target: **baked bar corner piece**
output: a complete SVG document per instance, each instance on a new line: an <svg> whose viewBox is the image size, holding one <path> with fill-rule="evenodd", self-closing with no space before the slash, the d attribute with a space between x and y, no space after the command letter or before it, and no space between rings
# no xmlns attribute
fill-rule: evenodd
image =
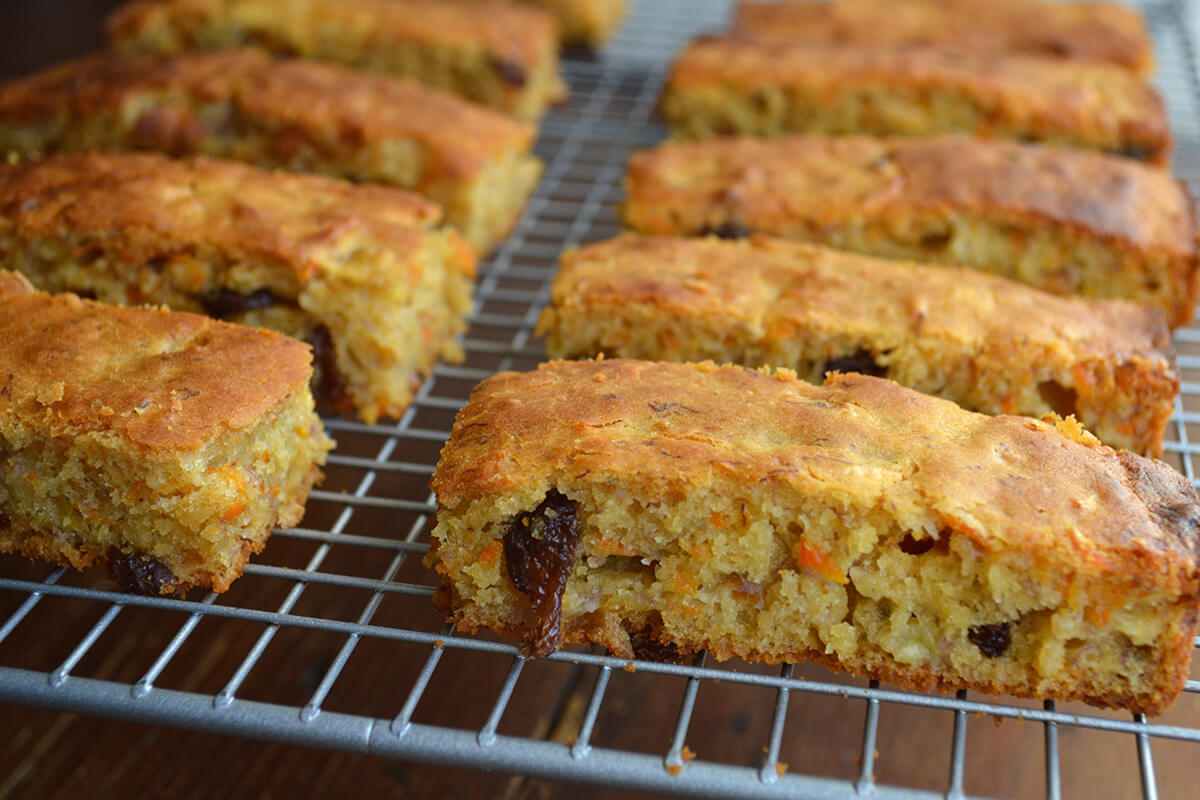
<svg viewBox="0 0 1200 800"><path fill-rule="evenodd" d="M835 0L829 3L806 0L740 0L735 11L732 28L737 35L812 40L885 47L932 43L980 53L1018 52L1071 60L1094 61L1115 64L1145 76L1153 69L1153 54L1145 20L1137 10L1112 2L1047 2L1043 0L907 0L899 5L892 0Z"/></svg>
<svg viewBox="0 0 1200 800"><path fill-rule="evenodd" d="M19 268L43 291L74 291L108 303L158 303L235 322L270 328L311 343L316 356L316 393L323 407L357 415L367 423L401 415L438 358L461 360L463 352L455 337L465 329L476 262L465 241L453 230L434 227L441 213L436 206L407 191L316 176L262 170L240 163L201 158L176 160L152 153L81 153L0 166L0 264Z"/></svg>
<svg viewBox="0 0 1200 800"><path fill-rule="evenodd" d="M530 152L537 132L532 124L409 79L371 74L333 64L296 59L274 60L257 49L239 49L177 53L97 53L0 85L0 151L29 156L86 150L148 150L176 156L203 155L236 159L266 167L321 174L369 183L380 183L418 192L442 206L448 223L459 229L479 254L493 248L515 226L541 175L542 162Z"/></svg>
<svg viewBox="0 0 1200 800"><path fill-rule="evenodd" d="M111 15L106 28L110 43L119 50L177 51L248 46L261 48L278 55L338 63L360 70L410 78L504 111L524 120L538 121L549 105L565 100L567 90L558 67L558 24L553 16L542 9L491 1L486 9L432 0L310 0L287 3L284 10L276 0L134 0Z"/></svg>
<svg viewBox="0 0 1200 800"><path fill-rule="evenodd" d="M532 373L501 373L480 384L458 416L432 479L439 509L428 562L443 578L439 601L465 631L483 627L521 639L524 651L545 656L563 643L596 641L623 658L646 653L637 643L648 641L662 656L706 649L715 656L777 663L807 660L919 690L964 690L1064 699L1158 714L1185 685L1200 604L1200 503L1189 481L1167 465L1105 447L1070 420L980 415L872 376L834 374L816 387L783 370L772 374L731 366L604 360L548 363Z"/></svg>
<svg viewBox="0 0 1200 800"><path fill-rule="evenodd" d="M815 384L830 370L855 371L883 377L981 413L1074 416L1106 444L1158 457L1179 390L1180 376L1170 334L1160 309L1119 301L1054 296L1004 278L964 268L880 259L814 245L758 235L731 242L714 237L654 237L630 234L565 252L551 287L551 301L538 320L538 334L546 334L546 354L552 358L608 357L766 365L791 369Z"/></svg>
<svg viewBox="0 0 1200 800"><path fill-rule="evenodd" d="M627 10L627 0L522 0L529 4L538 6L552 13L557 17L563 43L567 45L579 45L595 50L599 49L612 37L624 18Z"/></svg>
<svg viewBox="0 0 1200 800"><path fill-rule="evenodd" d="M332 444L315 414L308 386L312 358L307 346L282 335L163 309L113 307L74 296L39 294L17 273L0 272L0 550L78 568L104 564L125 590L151 594L177 594L195 586L222 592L240 575L250 555L261 551L273 527L295 526Z"/></svg>
<svg viewBox="0 0 1200 800"><path fill-rule="evenodd" d="M1112 153L1164 166L1168 164L1173 141L1163 100L1150 83L1125 69L1105 63L1067 61L1023 54L983 54L926 46L888 48L839 43L720 36L695 40L684 49L673 64L659 105L675 137L690 139L733 134L773 136L789 133L918 137L954 133L978 137L1042 142Z"/></svg>
<svg viewBox="0 0 1200 800"><path fill-rule="evenodd" d="M1122 299L1161 308L1172 329L1192 321L1200 289L1200 255L1194 206L1186 185L1164 172L1125 158L1064 147L952 135L925 138L791 135L771 138L719 137L696 142L667 142L631 155L625 181L624 224L635 231L658 235L712 233L729 238L757 233L810 241L865 254L919 262L956 264L999 274L1056 294Z"/></svg>

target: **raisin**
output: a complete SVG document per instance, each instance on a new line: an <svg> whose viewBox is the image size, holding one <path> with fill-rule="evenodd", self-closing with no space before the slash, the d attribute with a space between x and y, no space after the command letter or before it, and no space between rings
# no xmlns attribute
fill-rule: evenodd
<svg viewBox="0 0 1200 800"><path fill-rule="evenodd" d="M928 250L942 249L953 240L954 234L953 229L945 229L941 230L931 230L921 235L918 243L921 248Z"/></svg>
<svg viewBox="0 0 1200 800"><path fill-rule="evenodd" d="M683 651L674 644L660 641L653 633L652 628L645 628L630 633L630 639L635 658L643 660L661 663L684 664L689 663L691 659L690 653Z"/></svg>
<svg viewBox="0 0 1200 800"><path fill-rule="evenodd" d="M242 293L225 288L220 288L203 294L199 299L207 315L220 319L227 319L246 312L279 304L283 302L279 296L267 289L260 289L247 293Z"/></svg>
<svg viewBox="0 0 1200 800"><path fill-rule="evenodd" d="M854 372L870 376L881 377L886 376L887 368L878 364L873 354L865 350L860 349L851 355L836 357L826 363L824 371L829 372L837 371L843 373Z"/></svg>
<svg viewBox="0 0 1200 800"><path fill-rule="evenodd" d="M331 335L326 327L318 326L308 335L308 341L313 350L314 370L315 374L314 387L317 400L321 405L323 411L330 409L338 409L345 405L348 394L346 378L337 366L336 352Z"/></svg>
<svg viewBox="0 0 1200 800"><path fill-rule="evenodd" d="M1151 161L1152 150L1148 147L1131 144L1127 144L1109 151L1113 154L1145 162Z"/></svg>
<svg viewBox="0 0 1200 800"><path fill-rule="evenodd" d="M1070 57L1074 55L1075 49L1072 43L1065 39L1050 38L1043 41L1043 46L1049 54L1059 57Z"/></svg>
<svg viewBox="0 0 1200 800"><path fill-rule="evenodd" d="M902 552L914 556L924 554L932 550L937 543L937 540L933 538L915 539L911 534L907 534L901 542L899 546Z"/></svg>
<svg viewBox="0 0 1200 800"><path fill-rule="evenodd" d="M126 592L147 595L173 594L178 583L178 579L168 567L152 557L139 553L127 553L113 548L109 555L109 570L121 589Z"/></svg>
<svg viewBox="0 0 1200 800"><path fill-rule="evenodd" d="M197 152L203 147L206 133L203 123L190 109L178 107L163 106L150 109L143 113L135 123L131 132L131 143L134 147L165 152L173 156L182 156Z"/></svg>
<svg viewBox="0 0 1200 800"><path fill-rule="evenodd" d="M976 646L985 657L995 658L1004 654L1011 644L1011 631L1009 622L1002 622L971 627L968 631L968 640Z"/></svg>
<svg viewBox="0 0 1200 800"><path fill-rule="evenodd" d="M1066 417L1076 413L1077 403L1077 392L1073 389L1062 385L1055 381L1042 381L1037 386L1038 392L1042 400L1059 416Z"/></svg>
<svg viewBox="0 0 1200 800"><path fill-rule="evenodd" d="M749 228L741 223L734 220L729 220L716 225L706 224L699 229L698 235L705 236L713 235L723 239L735 240L746 238L752 235L753 231Z"/></svg>
<svg viewBox="0 0 1200 800"><path fill-rule="evenodd" d="M562 596L574 562L580 535L574 502L553 488L534 511L520 513L509 522L503 540L508 573L515 588L529 597L537 623L527 634L522 644L524 650L532 656L545 656L555 651L562 642Z"/></svg>
<svg viewBox="0 0 1200 800"><path fill-rule="evenodd" d="M514 87L522 87L526 85L528 79L526 71L522 65L492 54L489 58L489 63L503 81Z"/></svg>

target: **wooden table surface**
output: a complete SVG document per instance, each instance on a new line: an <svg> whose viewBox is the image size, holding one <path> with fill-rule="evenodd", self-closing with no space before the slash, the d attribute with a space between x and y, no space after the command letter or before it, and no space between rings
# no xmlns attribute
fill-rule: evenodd
<svg viewBox="0 0 1200 800"><path fill-rule="evenodd" d="M439 798L637 797L614 789L571 786L515 777L17 707L0 707L6 737L0 749L0 798L237 798L308 797ZM0 75L12 77L100 46L99 23L116 0L29 0L0 6ZM794 770L851 779L858 777L864 703L797 693L792 698L781 760ZM1043 728L1033 723L971 719L967 741L967 792L1006 797L1044 797ZM700 757L757 766L771 721L775 695L754 687L715 682L702 685L687 744ZM891 705L881 712L876 778L881 782L943 791L949 775L953 714ZM682 681L649 674L614 674L596 730L596 745L664 754L681 700ZM506 715L500 732L568 741L575 733L596 673L581 666L530 662ZM355 652L329 701L335 708L390 717L400 706L427 649L365 639ZM1134 738L1064 727L1060 733L1065 797L1141 797ZM293 706L305 703L344 640L339 637L284 629L275 639L239 694ZM448 652L417 712L417 721L459 727L480 726L509 665L505 659ZM180 626L179 616L126 607L79 668L90 677L134 681ZM0 663L51 670L98 618L97 604L47 598L0 648ZM175 689L217 692L262 631L261 625L205 621L161 678ZM1153 746L1162 798L1195 797L1200 786L1200 762L1194 745L1156 741ZM377 620L437 629L438 621L428 602L389 598ZM310 586L304 600L326 617L352 619L361 611L363 598ZM279 581L257 580L235 588L238 604L269 609L286 588ZM299 540L271 543L271 563L303 563L313 545ZM42 580L49 569L17 558L2 557L0 575ZM1162 720L1195 727L1200 718L1200 700L1189 694ZM336 565L355 574L379 574L379 563ZM84 585L111 586L101 574L64 578ZM24 598L0 597L0 620ZM830 679L823 670L799 666L797 675ZM421 570L413 559L403 570Z"/></svg>

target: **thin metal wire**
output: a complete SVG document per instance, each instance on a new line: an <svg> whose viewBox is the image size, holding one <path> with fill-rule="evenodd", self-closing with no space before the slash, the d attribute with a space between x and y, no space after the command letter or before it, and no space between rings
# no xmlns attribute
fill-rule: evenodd
<svg viewBox="0 0 1200 800"><path fill-rule="evenodd" d="M779 779L781 772L779 758L790 695L790 690L785 686L781 686L777 692L776 705L772 719L772 725L768 741L767 750L760 773L760 780L765 783L776 783ZM781 670L781 678L790 679L793 673L793 664L785 664Z"/></svg>
<svg viewBox="0 0 1200 800"><path fill-rule="evenodd" d="M867 794L873 790L875 780L874 776L876 749L878 738L879 698L870 695L867 700L863 735L860 756L860 773L856 786L857 793L861 795ZM879 687L879 681L871 680L868 687L872 691L877 691Z"/></svg>
<svg viewBox="0 0 1200 800"><path fill-rule="evenodd" d="M411 719L416 707L424 693L444 652L443 639L437 639L432 642L433 647L416 679L402 708L391 724L390 730L398 737L407 733L411 725ZM445 636L449 636L453 626L447 625L444 631Z"/></svg>
<svg viewBox="0 0 1200 800"><path fill-rule="evenodd" d="M682 769L685 762L695 755L685 756L686 737L690 722L695 706L700 679L694 675L688 678L675 726L671 745L664 759L664 764L668 770L676 772ZM706 657L706 653L702 652L697 655L694 664L697 669L703 667Z"/></svg>
<svg viewBox="0 0 1200 800"><path fill-rule="evenodd" d="M515 657L487 720L476 737L482 746L488 746L495 743L497 730L502 717L510 701L517 682L523 670L526 660L523 656Z"/></svg>
<svg viewBox="0 0 1200 800"><path fill-rule="evenodd" d="M955 715L952 739L950 773L949 783L946 795L949 800L957 800L963 797L963 788L967 723L967 713L960 708ZM964 689L956 693L956 698L960 701L966 701L967 693Z"/></svg>
<svg viewBox="0 0 1200 800"><path fill-rule="evenodd" d="M1044 722L1046 792L1047 800L1061 800L1061 778L1059 754L1058 723L1051 721ZM1050 712L1055 711L1055 701L1047 699L1044 703L1044 709Z"/></svg>
<svg viewBox="0 0 1200 800"><path fill-rule="evenodd" d="M591 749L590 741L592 732L597 718L608 686L612 671L609 666L602 666L599 671L575 740L571 747L571 756L576 759L581 759L587 757Z"/></svg>
<svg viewBox="0 0 1200 800"><path fill-rule="evenodd" d="M18 626L33 609L44 596L41 592L36 591L30 593L29 597L14 611L0 628L0 644ZM44 585L54 585L66 571L65 568L60 567L53 570L44 581Z"/></svg>
<svg viewBox="0 0 1200 800"><path fill-rule="evenodd" d="M1139 733L1136 737L1139 767L1144 800L1157 800L1158 795L1149 738L1145 733ZM1145 714L1134 714L1135 722L1146 723Z"/></svg>

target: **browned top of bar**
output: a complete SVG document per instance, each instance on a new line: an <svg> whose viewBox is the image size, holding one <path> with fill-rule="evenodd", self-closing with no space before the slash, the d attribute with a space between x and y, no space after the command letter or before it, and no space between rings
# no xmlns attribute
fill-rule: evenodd
<svg viewBox="0 0 1200 800"><path fill-rule="evenodd" d="M52 296L33 291L25 280L4 272L0 287L0 414L18 422L21 432L47 438L90 435L110 440L116 450L132 447L146 453L194 451L228 431L246 429L293 393L306 392L312 369L309 346L278 333L221 322L197 315L160 309L107 306L68 294Z"/></svg>

